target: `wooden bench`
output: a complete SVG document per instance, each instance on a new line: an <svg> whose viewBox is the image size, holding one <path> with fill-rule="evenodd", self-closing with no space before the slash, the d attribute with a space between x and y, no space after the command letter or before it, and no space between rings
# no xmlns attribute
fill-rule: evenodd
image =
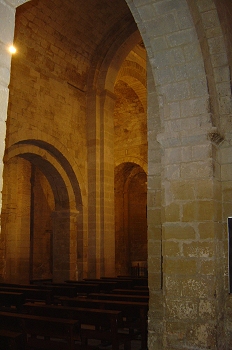
<svg viewBox="0 0 232 350"><path fill-rule="evenodd" d="M90 293L90 292L94 293L95 291L96 293L100 292L100 289L98 284L86 283L73 282L73 284L70 280L70 282L56 283L49 284L45 284L47 287L51 286L51 288L56 287L64 288L64 291L68 289L66 288L71 288L74 292L75 295L72 296L77 296L77 294L81 294L86 295ZM64 293L63 295L65 295ZM67 294L66 296L68 296ZM55 288L54 289L55 291ZM71 298L71 295L70 296Z"/></svg>
<svg viewBox="0 0 232 350"><path fill-rule="evenodd" d="M12 331L10 330L0 329L0 345L2 350L8 349L15 350L24 350L24 340L23 333L19 332Z"/></svg>
<svg viewBox="0 0 232 350"><path fill-rule="evenodd" d="M42 316L52 315L52 317L55 317L75 319L79 321L81 326L80 336L82 345L88 346L88 339L94 339L108 341L112 342L112 350L119 350L119 344L122 343L124 344L124 349L130 350L131 346L131 336L119 332L120 324L122 327L122 312L118 310L108 310L78 307L63 306L51 305L40 305L32 303L25 303L25 309L30 313Z"/></svg>
<svg viewBox="0 0 232 350"><path fill-rule="evenodd" d="M46 278L42 279L31 279L30 282L31 285L43 285L45 283L52 283L52 281L53 283L52 278Z"/></svg>
<svg viewBox="0 0 232 350"><path fill-rule="evenodd" d="M147 304L149 300L149 296L145 295L138 295L118 294L108 293L110 294L102 293L91 293L87 296L90 298L98 299L117 300L127 301L142 302L147 302Z"/></svg>
<svg viewBox="0 0 232 350"><path fill-rule="evenodd" d="M9 292L22 293L26 299L41 301L45 301L47 304L51 304L52 303L53 295L51 290L46 288L42 289L43 288L36 289L38 288L29 288L21 287L20 285L16 287L17 286L11 287L13 286L4 286L0 285L0 291L5 292Z"/></svg>
<svg viewBox="0 0 232 350"><path fill-rule="evenodd" d="M61 297L59 300L62 305L67 306L80 307L99 308L109 310L120 310L125 321L124 322L123 327L128 328L132 336L138 329L141 334L141 350L147 350L147 323L148 303L144 302L121 301L115 300L100 299L82 298L84 297L71 298Z"/></svg>
<svg viewBox="0 0 232 350"><path fill-rule="evenodd" d="M65 283L53 283L51 284L44 284L43 288L51 290L53 295L53 298L55 298L58 296L64 296L73 297L77 296L77 288L73 285L69 285Z"/></svg>
<svg viewBox="0 0 232 350"><path fill-rule="evenodd" d="M96 292L96 293L100 292L100 288L99 284L91 282L85 281L75 281L69 280L71 281L66 281L64 282L71 285L75 285L77 289L77 293L82 294L88 294L92 292Z"/></svg>
<svg viewBox="0 0 232 350"><path fill-rule="evenodd" d="M10 309L12 308L16 309L16 311L20 312L22 311L24 302L25 302L25 298L23 293L10 292L6 291L0 291L0 308L4 311L4 309ZM5 310L6 311L8 310Z"/></svg>
<svg viewBox="0 0 232 350"><path fill-rule="evenodd" d="M116 288L120 288L121 290L121 288L130 289L133 287L133 282L130 278L126 279L115 278L109 277L101 277L101 280L112 282L116 283Z"/></svg>
<svg viewBox="0 0 232 350"><path fill-rule="evenodd" d="M0 285L0 287L7 287L18 288L35 289L39 289L43 288L43 286L41 285L39 285L25 284L17 283L1 282Z"/></svg>
<svg viewBox="0 0 232 350"><path fill-rule="evenodd" d="M79 322L76 320L68 319L64 319L25 314L24 313L0 312L0 319L1 329L4 335L4 331L14 332L18 332L23 334L23 339L22 350L26 349L31 346L31 347L35 348L51 350L52 349L58 349L75 350L75 340L79 338Z"/></svg>
<svg viewBox="0 0 232 350"><path fill-rule="evenodd" d="M147 289L115 289L111 292L114 294L122 294L127 295L125 294L134 295L142 295L149 296L149 290Z"/></svg>
<svg viewBox="0 0 232 350"><path fill-rule="evenodd" d="M64 283L57 284L53 283L44 283L43 285L13 284L0 284L0 290L3 288L13 288L23 290L21 289L38 290L45 290L50 292L48 292L50 295L51 299L49 303L57 296L64 296L73 297L77 296L77 289L75 286ZM26 299L33 299L33 297L28 298ZM35 294L37 294L36 293L32 292L30 294L34 293ZM42 292L38 294L42 294L44 292ZM37 299L37 298L38 297L34 298ZM41 299L44 300L44 298Z"/></svg>
<svg viewBox="0 0 232 350"><path fill-rule="evenodd" d="M129 279L133 282L133 286L148 286L148 279L147 277L131 276L119 276L121 275L117 276L117 278L121 280L125 279Z"/></svg>
<svg viewBox="0 0 232 350"><path fill-rule="evenodd" d="M84 282L88 283L92 283L97 284L99 285L100 291L106 292L110 292L117 287L117 283L113 281L109 281L100 279L84 279Z"/></svg>
<svg viewBox="0 0 232 350"><path fill-rule="evenodd" d="M145 286L142 285L140 286L141 285L136 285L135 284L134 289L139 290L137 289L142 290L149 291L149 290L148 286L143 285Z"/></svg>

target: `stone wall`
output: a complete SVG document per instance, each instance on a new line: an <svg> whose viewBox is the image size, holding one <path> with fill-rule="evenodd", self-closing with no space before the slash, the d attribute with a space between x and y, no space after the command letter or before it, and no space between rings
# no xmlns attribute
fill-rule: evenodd
<svg viewBox="0 0 232 350"><path fill-rule="evenodd" d="M231 349L231 298L228 294L227 233L227 217L231 215L231 100L230 78L231 54L231 36L228 15L231 9L229 1L221 3L212 0L198 1L188 0L156 1L128 0L117 2L117 12L114 2L101 3L96 0L94 8L86 1L75 18L71 2L70 11L64 12L53 2L38 1L38 6L33 6L33 1L18 9L15 39L19 46L19 55L13 59L10 89L10 100L7 127L6 173L11 174L11 166L16 167L19 174L23 166L27 169L28 161L43 169L53 191L56 209L59 210L58 241L64 249L56 252L56 259L63 258L61 265L57 267L57 273L69 271L77 275L74 257L79 248L75 246L77 225L80 225L80 245L82 272L96 274L113 272L114 261L109 262L114 243L112 218L113 206L112 194L114 166L136 158L137 154L125 155L115 164L111 157L113 127L112 116L115 102L114 87L119 69L129 52L136 42L132 34L136 31L127 4L137 24L148 54L148 127L148 261L150 294L149 321L149 349ZM1 75L2 127L4 140L10 66L10 59L4 47L13 38L14 8L21 3L1 0L0 4L4 18L0 32L1 52ZM15 197L8 198L10 190L5 188L3 192L7 199L7 213L3 211L3 223L18 227L20 221L18 217L14 221ZM12 238L2 232L1 237L1 273L6 276L9 271L15 273L15 265L6 271L5 241L9 242ZM22 222L12 243L12 255L15 246L23 259L24 251L20 229L27 223ZM23 187L31 171L27 170L21 184L20 196L27 199L28 187ZM61 230L62 224L68 237L68 245L63 245ZM29 199L21 204L19 212L28 207ZM77 211L84 209L79 220ZM15 161L19 155L25 160ZM69 25L64 27L64 18ZM47 162L52 165L46 169ZM60 28L67 30L61 33Z"/></svg>
<svg viewBox="0 0 232 350"><path fill-rule="evenodd" d="M8 177L9 179L13 179L11 186L3 186L3 193L2 191L3 202L1 218L2 222L2 234L4 238L7 249L7 253L5 257L6 270L5 275L6 280L14 281L17 283L28 283L30 272L30 265L28 264L30 255L30 188L27 183L30 183L31 169L31 165L25 160L17 158L10 161L7 168L4 168L4 177Z"/></svg>
<svg viewBox="0 0 232 350"><path fill-rule="evenodd" d="M6 127L5 124L7 116L8 100L8 86L10 78L11 56L7 49L10 43L12 44L14 32L15 22L15 7L20 4L19 0L16 5L15 1L10 2L0 1L1 17L0 43L1 47L0 68L0 92L1 110L0 114L1 146L0 150L1 154L1 159L3 159L5 144L4 140L5 140ZM5 239L1 233L0 246L0 262L1 270L0 274L3 275L5 272ZM1 161L0 170L1 176L3 172L3 164ZM1 189L2 187L2 175L1 177ZM2 203L2 197L1 200Z"/></svg>
<svg viewBox="0 0 232 350"><path fill-rule="evenodd" d="M33 223L33 229L31 233L32 236L31 239L33 243L33 250L32 254L33 260L31 263L33 267L32 275L34 279L38 279L42 278L47 279L51 279L53 270L53 232L52 213L54 212L55 206L54 199L51 188L46 178L41 171L37 168L33 168L33 173L31 179L31 190L33 194L31 202L31 207Z"/></svg>

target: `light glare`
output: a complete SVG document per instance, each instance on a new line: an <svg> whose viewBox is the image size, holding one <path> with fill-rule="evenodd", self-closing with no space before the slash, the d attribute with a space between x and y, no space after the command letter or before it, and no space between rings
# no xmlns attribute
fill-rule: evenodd
<svg viewBox="0 0 232 350"><path fill-rule="evenodd" d="M12 54L16 53L16 48L12 45L10 46L9 47L9 52Z"/></svg>

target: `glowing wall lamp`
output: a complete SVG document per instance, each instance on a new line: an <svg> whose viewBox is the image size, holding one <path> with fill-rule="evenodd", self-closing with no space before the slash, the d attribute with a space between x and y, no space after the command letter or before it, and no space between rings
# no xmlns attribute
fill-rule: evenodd
<svg viewBox="0 0 232 350"><path fill-rule="evenodd" d="M11 44L8 48L8 49L11 54L15 54L16 52L16 48L12 45Z"/></svg>

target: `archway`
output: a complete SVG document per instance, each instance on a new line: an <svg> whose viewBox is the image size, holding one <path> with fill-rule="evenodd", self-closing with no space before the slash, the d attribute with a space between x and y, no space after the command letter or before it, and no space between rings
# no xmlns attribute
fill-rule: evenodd
<svg viewBox="0 0 232 350"><path fill-rule="evenodd" d="M114 86L115 102L114 113L114 143L115 171L114 176L115 206L115 229L116 275L124 274L127 275L145 273L147 265L147 218L146 214L147 200L147 182L145 168L147 172L147 91L146 52L144 48L142 39L130 51L121 65ZM143 166L144 170L138 165L139 164ZM145 186L142 194L142 186ZM134 184L134 192L132 190Z"/></svg>
<svg viewBox="0 0 232 350"><path fill-rule="evenodd" d="M147 258L147 217L146 213L147 201L147 175L141 167L134 163L124 163L116 167L115 172L115 219L116 259L116 275L129 275L146 276Z"/></svg>
<svg viewBox="0 0 232 350"><path fill-rule="evenodd" d="M59 160L59 151L50 145L38 140L24 140L6 151L4 174L6 181L3 190L3 227L7 245L6 265L8 273L7 277L11 280L22 280L50 278L57 282L69 278L77 278L83 274L83 231L82 204L77 199L81 200L81 195L76 177L70 177L70 165L63 155ZM13 181L14 174L18 174L18 181ZM14 247L16 248L18 254L14 254ZM15 185L9 186L10 181ZM53 148L54 152L50 153Z"/></svg>
<svg viewBox="0 0 232 350"><path fill-rule="evenodd" d="M231 110L230 101L231 96L228 63L214 2L172 1L135 2L127 1L141 31L150 62L148 88L149 122L148 203L149 242L150 288L153 284L155 271L161 260L152 254L155 250L161 252L161 242L163 240L164 294L161 298L152 290L150 333L150 343L161 347L171 343L177 348L189 347L202 348L219 344L215 330L223 328L220 316L204 313L199 316L202 324L198 325L199 315L191 319L192 314L188 314L189 305L194 305L194 310L205 310L209 297L212 303L212 310L222 310L225 290L223 280L226 256L225 239L225 218L223 218L223 243L221 236L221 217L212 217L212 213L221 212L225 216L231 200L227 194L231 187L231 180L227 178L228 171L221 172L224 187L223 198L226 202L221 209L221 199L219 189L221 169L230 169L226 156L230 149L231 130L230 119ZM221 138L221 130L229 143L221 153L222 157L217 157L215 150ZM215 282L216 286L207 290L199 303L203 282L208 280L208 274ZM92 104L88 106L90 119L101 98L92 99ZM197 286L198 295L189 289L189 267L192 267L191 281L193 286ZM200 256L200 247L205 244L209 249L211 256ZM220 102L220 108L209 104L209 95ZM90 182L100 178L103 170L98 168ZM98 145L100 138L95 135L88 140ZM201 190L208 188L207 198L200 197ZM160 205L156 207L157 197L162 198L162 214ZM3 84L6 91L8 82L4 75ZM101 203L97 195L93 205ZM210 209L206 211L198 210L204 206ZM160 154L157 140L160 142L162 153ZM205 234L209 235L209 240L204 242ZM96 246L93 245L94 256L96 256ZM89 153L89 160L96 155ZM107 94L101 94L102 102ZM91 235L97 226L93 224ZM157 161L157 157L162 156L162 161ZM162 323L164 314L167 322ZM154 86L154 76L156 80L156 90ZM212 323L212 319L216 320L216 326ZM188 244L184 241L187 234ZM95 164L100 160L96 156ZM152 104L155 99L159 104ZM215 292L212 296L208 290ZM217 130L219 123L222 128ZM218 78L223 76L223 82ZM162 221L162 230L159 228ZM156 123L161 119L162 123Z"/></svg>

